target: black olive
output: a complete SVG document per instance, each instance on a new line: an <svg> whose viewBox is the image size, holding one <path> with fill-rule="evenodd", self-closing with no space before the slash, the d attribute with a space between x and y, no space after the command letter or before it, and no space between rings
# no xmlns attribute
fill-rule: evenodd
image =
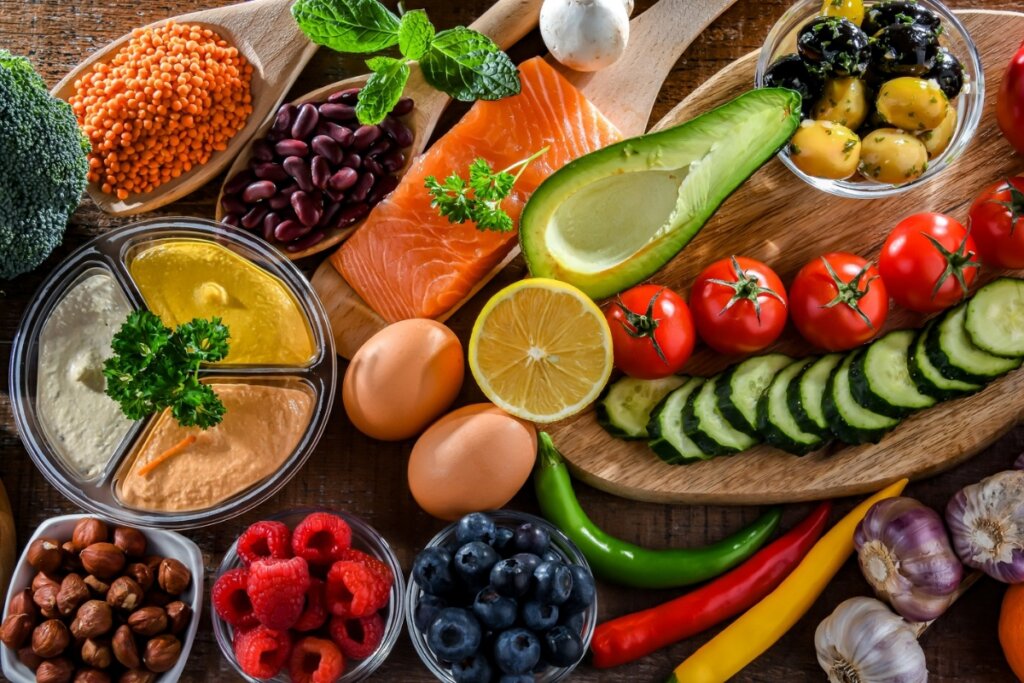
<svg viewBox="0 0 1024 683"><path fill-rule="evenodd" d="M831 16L816 18L803 27L798 34L797 41L798 52L807 61L821 66L831 73L841 77L852 76L859 77L866 71L869 54L867 35L854 24L845 18Z"/></svg>
<svg viewBox="0 0 1024 683"><path fill-rule="evenodd" d="M921 77L932 68L938 49L938 39L936 34L925 27L913 24L893 24L879 32L871 41L871 66L888 77L903 76L912 76Z"/></svg>
<svg viewBox="0 0 1024 683"><path fill-rule="evenodd" d="M814 104L822 94L825 82L824 76L818 68L809 64L796 54L790 54L777 59L767 70L764 77L764 86L769 87L776 87L787 88L799 92L802 97L802 109L805 117L809 116Z"/></svg>
<svg viewBox="0 0 1024 683"><path fill-rule="evenodd" d="M940 47L936 53L933 66L924 77L936 80L948 99L952 100L960 94L964 84L964 68L959 60L945 48Z"/></svg>
<svg viewBox="0 0 1024 683"><path fill-rule="evenodd" d="M867 8L864 19L861 26L867 35L873 36L883 29L895 24L915 24L927 28L937 35L941 26L941 19L937 14L913 1L903 0L888 0L873 5Z"/></svg>

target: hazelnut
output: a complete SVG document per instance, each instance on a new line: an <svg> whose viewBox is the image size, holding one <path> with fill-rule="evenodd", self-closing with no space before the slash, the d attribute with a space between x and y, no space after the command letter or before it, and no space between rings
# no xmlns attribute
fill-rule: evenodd
<svg viewBox="0 0 1024 683"><path fill-rule="evenodd" d="M111 679L109 674L96 668L86 668L77 670L72 683L110 683Z"/></svg>
<svg viewBox="0 0 1024 683"><path fill-rule="evenodd" d="M148 592L145 597L144 606L164 607L174 600L175 598L160 590L155 589Z"/></svg>
<svg viewBox="0 0 1024 683"><path fill-rule="evenodd" d="M69 541L62 544L61 548L62 556L62 561L61 570L68 572L80 573L82 568L78 553L74 547L73 543Z"/></svg>
<svg viewBox="0 0 1024 683"><path fill-rule="evenodd" d="M111 646L114 657L124 666L130 669L136 669L140 667L141 663L135 639L130 629L127 625L121 625L115 632L112 641Z"/></svg>
<svg viewBox="0 0 1024 683"><path fill-rule="evenodd" d="M166 558L159 564L158 577L158 582L162 590L172 595L180 595L188 586L191 581L191 571L181 562L172 558Z"/></svg>
<svg viewBox="0 0 1024 683"><path fill-rule="evenodd" d="M78 552L93 544L107 541L109 536L108 528L106 524L100 520L95 518L84 518L77 523L72 534L72 543Z"/></svg>
<svg viewBox="0 0 1024 683"><path fill-rule="evenodd" d="M156 679L156 675L148 671L140 669L136 669L124 672L119 679L119 683L153 683Z"/></svg>
<svg viewBox="0 0 1024 683"><path fill-rule="evenodd" d="M126 527L116 527L114 531L114 545L120 548L128 557L142 557L146 551L147 545L146 538L142 532L137 529Z"/></svg>
<svg viewBox="0 0 1024 683"><path fill-rule="evenodd" d="M36 671L43 659L33 652L30 646L26 646L19 649L17 653L20 662L32 671Z"/></svg>
<svg viewBox="0 0 1024 683"><path fill-rule="evenodd" d="M190 621L192 614L192 610L189 605L181 601L176 601L167 605L165 608L169 622L169 630L171 634L177 635L183 632L187 627Z"/></svg>
<svg viewBox="0 0 1024 683"><path fill-rule="evenodd" d="M44 618L55 618L60 616L58 611L56 598L59 591L59 584L48 584L42 586L34 591L32 597L35 604Z"/></svg>
<svg viewBox="0 0 1024 683"><path fill-rule="evenodd" d="M162 556L154 555L147 555L141 561L148 566L153 572L155 577L159 566L164 558Z"/></svg>
<svg viewBox="0 0 1024 683"><path fill-rule="evenodd" d="M126 576L122 576L114 580L106 596L106 601L112 608L117 609L131 611L136 609L141 606L144 595L144 591L133 579Z"/></svg>
<svg viewBox="0 0 1024 683"><path fill-rule="evenodd" d="M144 591L148 591L153 586L154 580L154 575L150 567L143 563L137 562L128 565L125 570L125 575L133 579Z"/></svg>
<svg viewBox="0 0 1024 683"><path fill-rule="evenodd" d="M36 683L71 683L74 672L74 667L71 661L62 657L61 658L51 659L41 662L36 670Z"/></svg>
<svg viewBox="0 0 1024 683"><path fill-rule="evenodd" d="M68 646L70 642L70 636L66 626L59 619L50 619L37 626L32 632L32 649L34 653L43 658L51 658L60 655Z"/></svg>
<svg viewBox="0 0 1024 683"><path fill-rule="evenodd" d="M60 568L63 558L59 541L51 538L38 538L29 545L27 556L27 560L31 566L40 572L51 573Z"/></svg>
<svg viewBox="0 0 1024 683"><path fill-rule="evenodd" d="M32 590L36 591L45 586L52 586L58 591L60 587L60 581L53 577L43 572L38 572L33 578L31 585Z"/></svg>
<svg viewBox="0 0 1024 683"><path fill-rule="evenodd" d="M121 549L109 542L99 542L91 545L82 550L80 556L84 569L90 573L102 579L111 579L118 575L125 566L125 556Z"/></svg>
<svg viewBox="0 0 1024 683"><path fill-rule="evenodd" d="M8 608L7 614L25 614L34 619L37 614L37 608L33 600L33 593L30 588L26 588L12 596Z"/></svg>
<svg viewBox="0 0 1024 683"><path fill-rule="evenodd" d="M9 614L3 621L0 627L0 641L9 648L16 649L20 648L25 643L29 636L33 631L34 621L31 617L25 614Z"/></svg>
<svg viewBox="0 0 1024 683"><path fill-rule="evenodd" d="M172 669L181 655L181 642L173 635L166 634L154 637L147 642L144 652L143 661L147 669L156 673L162 673Z"/></svg>
<svg viewBox="0 0 1024 683"><path fill-rule="evenodd" d="M84 581L93 593L104 596L109 592L110 584L91 574L85 577Z"/></svg>
<svg viewBox="0 0 1024 683"><path fill-rule="evenodd" d="M130 614L127 620L128 625L134 633L145 636L153 636L166 630L168 623L167 615L163 608L155 606L148 606L140 609Z"/></svg>
<svg viewBox="0 0 1024 683"><path fill-rule="evenodd" d="M106 634L113 627L113 616L111 608L106 602L94 599L86 602L80 607L71 624L71 632L77 638L94 638Z"/></svg>
<svg viewBox="0 0 1024 683"><path fill-rule="evenodd" d="M106 641L102 641L90 638L85 640L81 649L81 658L83 662L90 666L102 669L108 668L111 665L113 658L111 647Z"/></svg>
<svg viewBox="0 0 1024 683"><path fill-rule="evenodd" d="M56 604L58 611L61 616L69 616L76 610L79 605L90 597L89 589L81 577L77 574L72 573L67 575L63 580L59 591L56 596Z"/></svg>

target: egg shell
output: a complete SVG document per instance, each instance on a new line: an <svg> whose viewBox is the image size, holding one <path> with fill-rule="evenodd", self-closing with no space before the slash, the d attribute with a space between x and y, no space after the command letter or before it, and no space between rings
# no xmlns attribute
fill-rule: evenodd
<svg viewBox="0 0 1024 683"><path fill-rule="evenodd" d="M406 439L417 435L448 408L459 393L464 377L463 346L451 330L437 321L425 319L410 319L391 324L370 338L353 357L344 377L342 399L348 416L357 429L373 438L390 441Z"/></svg>
<svg viewBox="0 0 1024 683"><path fill-rule="evenodd" d="M430 426L415 443L409 460L408 477L410 490L419 505L430 514L444 520L455 520L470 512L502 508L528 480L536 458L537 438L533 424L512 416L490 403L468 405L449 413Z"/></svg>

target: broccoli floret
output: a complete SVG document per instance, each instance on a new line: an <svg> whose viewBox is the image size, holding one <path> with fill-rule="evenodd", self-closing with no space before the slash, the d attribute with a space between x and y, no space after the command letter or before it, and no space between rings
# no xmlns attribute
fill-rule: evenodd
<svg viewBox="0 0 1024 683"><path fill-rule="evenodd" d="M0 279L8 279L38 267L61 241L71 212L77 207L86 183L89 143L78 127L76 119L69 104L49 94L44 81L32 68L28 60L0 49Z"/></svg>

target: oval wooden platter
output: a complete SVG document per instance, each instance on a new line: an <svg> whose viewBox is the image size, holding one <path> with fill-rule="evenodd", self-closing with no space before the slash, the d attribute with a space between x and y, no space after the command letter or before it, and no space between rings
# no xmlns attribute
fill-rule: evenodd
<svg viewBox="0 0 1024 683"><path fill-rule="evenodd" d="M865 493L903 477L921 478L945 470L977 453L1013 426L1024 412L1024 371L1015 371L971 397L944 403L908 418L878 444L855 447L833 446L800 458L766 446L696 464L671 466L661 462L644 443L618 440L599 427L592 410L548 428L579 478L614 495L645 501L705 504L758 504L809 500ZM875 260L888 233L901 218L920 211L940 211L965 221L972 197L994 181L1024 171L1024 162L1002 138L995 120L996 95L1003 70L1024 36L1024 14L1007 12L958 11L981 53L986 85L985 108L977 135L963 156L936 178L898 196L875 200L842 199L811 189L776 160L763 167L729 199L695 239L652 280L686 294L698 271L717 259L740 254L770 263L787 284L806 261L831 251L850 251ZM750 54L727 67L689 96L656 126L662 128L681 123L751 88L757 55ZM686 372L702 376L716 373L731 363L729 359L701 347L687 366ZM815 353L790 327L774 349L798 357ZM920 327L923 317L893 307L885 329ZM985 268L980 278L983 283L1001 274Z"/></svg>

